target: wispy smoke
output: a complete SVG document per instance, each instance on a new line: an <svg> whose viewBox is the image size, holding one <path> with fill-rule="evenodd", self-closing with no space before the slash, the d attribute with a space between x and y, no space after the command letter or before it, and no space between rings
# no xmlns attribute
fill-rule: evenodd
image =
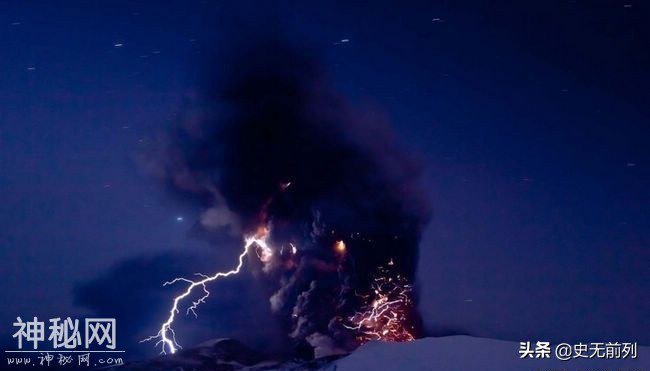
<svg viewBox="0 0 650 371"><path fill-rule="evenodd" d="M287 333L298 349L308 344L322 352L323 347L333 351L355 347L354 336L337 322L360 306L356 294L367 291L376 268L392 259L399 274L413 282L421 231L429 216L429 206L418 185L418 166L400 151L383 116L353 109L328 83L316 57L306 51L271 39L239 51L233 56L214 61L196 110L169 139L163 152L152 162L174 192L205 207L199 224L205 233L249 233L263 225L271 228L270 242L277 252L263 269L258 264L256 275L268 284L271 307L287 325ZM335 241L345 241L345 251L335 249ZM411 321L419 330L419 317L413 312ZM286 253L295 246L297 253Z"/></svg>

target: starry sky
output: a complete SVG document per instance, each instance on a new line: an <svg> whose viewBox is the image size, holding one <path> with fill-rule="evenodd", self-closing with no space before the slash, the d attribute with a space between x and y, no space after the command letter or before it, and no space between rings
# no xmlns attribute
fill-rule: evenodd
<svg viewBox="0 0 650 371"><path fill-rule="evenodd" d="M180 106L197 91L212 48L249 32L263 33L270 22L281 26L287 38L320 51L324 68L338 90L356 104L372 106L389 118L399 138L424 163L424 179L434 213L421 245L418 279L421 309L426 327L433 336L460 333L507 340L594 341L637 341L650 346L648 263L650 243L650 96L650 7L640 1L559 1L299 2L189 1L155 2L140 1L48 2L0 1L0 270L4 278L0 291L6 305L0 306L1 344L11 343L10 324L18 316L83 316L94 313L118 317L118 335L123 331L123 348L151 355L132 340L155 331L170 294L158 286L173 275L230 266L235 250L219 250L191 234L199 212L167 194L159 182L140 171L137 155L157 134L176 122ZM197 339L237 334L237 325L246 322L235 294L244 286L253 297L257 288L245 276L224 284L223 294L204 323L193 323Z"/></svg>

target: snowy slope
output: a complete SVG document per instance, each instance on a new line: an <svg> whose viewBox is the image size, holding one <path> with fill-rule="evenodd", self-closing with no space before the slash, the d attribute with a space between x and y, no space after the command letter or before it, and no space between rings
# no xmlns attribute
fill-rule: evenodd
<svg viewBox="0 0 650 371"><path fill-rule="evenodd" d="M233 339L215 339L181 351L174 355L169 355L113 368L120 371L161 371L165 370L184 371L225 371L242 370L255 371L270 370L287 371L296 370L349 371L417 371L421 370L442 371L548 371L553 370L610 371L650 371L650 347L638 347L637 359L615 360L591 359L574 359L567 361L561 361L554 358L548 359L519 359L519 343L465 336L450 336L437 338L426 338L406 343L371 342L359 348L347 356L333 356L310 361L270 359Z"/></svg>
<svg viewBox="0 0 650 371"><path fill-rule="evenodd" d="M450 336L437 338L426 338L407 343L388 343L374 342L366 344L348 356L335 362L337 371L375 371L392 370L409 371L424 370L447 371L527 371L570 370L599 371L603 370L614 371L650 370L650 348L638 346L637 359L615 360L591 359L575 359L564 361L553 359L519 359L519 343L464 336Z"/></svg>

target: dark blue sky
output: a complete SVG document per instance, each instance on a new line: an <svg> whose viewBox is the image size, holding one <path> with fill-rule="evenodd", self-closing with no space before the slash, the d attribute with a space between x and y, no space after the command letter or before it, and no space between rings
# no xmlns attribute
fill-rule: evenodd
<svg viewBox="0 0 650 371"><path fill-rule="evenodd" d="M207 1L145 2L0 2L0 219L0 268L5 279L0 292L6 303L0 309L0 319L5 330L17 315L63 316L90 313L74 288L96 282L97 294L115 295L139 279L137 262L153 272L137 286L152 288L172 275L196 270L190 259L175 256L215 255L214 248L187 235L198 212L170 198L156 181L144 175L133 160L146 143L174 122L185 97L195 94L211 49L250 32L263 32L268 22L281 24L287 37L322 53L322 63L339 90L357 104L371 106L389 118L400 137L425 163L425 181L433 202L434 217L422 241L419 273L421 309L431 333L461 333L512 340L635 341L650 345L648 274L650 218L650 97L650 11L647 3L629 1L459 2L454 1L402 3L375 1L364 4L299 2L228 4ZM115 305L116 299L92 301L108 315L113 304L118 317L138 306L117 329L143 334L161 318L169 291L157 292L157 296L140 301L141 295L123 292L125 304ZM100 278L117 272L134 274L114 288ZM236 250L217 251L213 266L228 266ZM224 305L216 318L238 318L236 304ZM228 335L227 330L206 333L212 336Z"/></svg>

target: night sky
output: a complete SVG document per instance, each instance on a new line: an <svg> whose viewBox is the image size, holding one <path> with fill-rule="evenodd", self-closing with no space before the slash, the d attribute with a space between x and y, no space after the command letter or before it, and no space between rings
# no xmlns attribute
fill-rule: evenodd
<svg viewBox="0 0 650 371"><path fill-rule="evenodd" d="M650 152L650 7L641 1L443 2L280 2L276 3L197 1L151 2L138 1L50 2L0 1L0 270L3 274L0 343L15 346L9 332L16 316L64 317L97 314L118 318L118 345L136 354L155 355L154 348L135 344L135 340L156 332L172 293L159 285L173 276L231 266L239 247L236 242L219 250L192 233L199 211L169 194L161 184L140 168L138 158L156 136L177 122L185 102L197 93L214 50L270 28L280 28L285 38L317 51L334 87L356 105L370 107L391 122L400 142L423 162L426 190L432 201L433 216L421 244L418 278L421 313L430 335L464 334L517 341L636 341L649 346ZM273 320L256 308L269 305L247 273L223 284L196 320L188 317L186 326L195 330L186 342L237 335L253 342L260 337L247 329ZM240 294L260 301L238 300Z"/></svg>

